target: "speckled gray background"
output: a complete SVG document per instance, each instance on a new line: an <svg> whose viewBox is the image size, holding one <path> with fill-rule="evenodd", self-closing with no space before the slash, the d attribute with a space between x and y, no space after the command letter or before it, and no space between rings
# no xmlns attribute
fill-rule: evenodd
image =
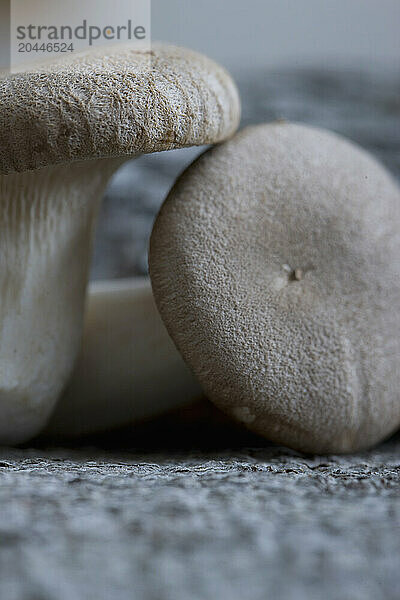
<svg viewBox="0 0 400 600"><path fill-rule="evenodd" d="M206 424L173 426L170 418L140 432L140 428L107 438L80 440L80 446L49 449L44 441L33 442L30 448L0 450L0 600L399 600L400 594L400 436L361 455L309 457L274 446L238 431ZM272 73L258 72L244 74L239 81L244 104L244 124L281 118L293 119L333 128L370 149L400 178L400 79L392 75L309 71ZM125 166L115 178L105 198L97 239L92 278L129 276L146 272L148 238L153 218L176 175L199 153L198 149L144 157Z"/></svg>

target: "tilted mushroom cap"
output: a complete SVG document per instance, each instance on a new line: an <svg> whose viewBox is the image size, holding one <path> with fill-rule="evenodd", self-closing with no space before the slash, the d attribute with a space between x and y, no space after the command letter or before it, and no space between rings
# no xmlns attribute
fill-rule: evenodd
<svg viewBox="0 0 400 600"><path fill-rule="evenodd" d="M157 219L151 239L150 271L156 302L171 336L211 400L255 431L279 443L312 452L349 451L371 445L394 431L400 424L400 191L385 169L360 148L333 133L295 124L275 123L244 130L229 141L206 153L186 171L172 190Z"/></svg>
<svg viewBox="0 0 400 600"><path fill-rule="evenodd" d="M0 80L0 173L10 173L31 170L50 165L94 158L128 156L217 142L235 133L240 117L240 105L237 91L231 78L225 70L208 58L186 49L163 45L155 45L150 53L139 52L131 46L120 46L79 54L40 66L28 72L14 74Z"/></svg>

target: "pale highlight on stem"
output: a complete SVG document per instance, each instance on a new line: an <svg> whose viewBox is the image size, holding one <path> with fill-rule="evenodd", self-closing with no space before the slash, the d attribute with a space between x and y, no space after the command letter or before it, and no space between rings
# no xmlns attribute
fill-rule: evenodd
<svg viewBox="0 0 400 600"><path fill-rule="evenodd" d="M155 306L149 278L139 278L111 282L100 282L92 284L89 289L81 353L72 377L64 394L57 405L45 433L53 435L68 436L99 432L139 421L185 405L202 396L201 389L176 349L168 334Z"/></svg>

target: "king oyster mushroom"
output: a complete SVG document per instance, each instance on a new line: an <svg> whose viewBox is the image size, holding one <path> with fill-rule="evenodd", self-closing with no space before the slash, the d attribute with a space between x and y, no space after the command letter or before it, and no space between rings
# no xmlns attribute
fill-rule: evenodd
<svg viewBox="0 0 400 600"><path fill-rule="evenodd" d="M211 400L254 431L278 443L311 452L352 452L380 441L400 426L400 191L390 175L365 151L335 134L303 125L276 123L246 129L226 143L209 151L194 163L177 182L161 210L151 236L150 271L157 306L171 336Z"/></svg>
<svg viewBox="0 0 400 600"><path fill-rule="evenodd" d="M41 430L71 373L80 343L84 300L94 224L103 191L111 175L126 158L148 153L220 141L232 134L238 125L240 108L237 91L229 75L219 65L189 50L156 45L150 54L138 52L130 47L96 50L38 67L31 71L0 78L0 443L18 443L28 439Z"/></svg>
<svg viewBox="0 0 400 600"><path fill-rule="evenodd" d="M45 433L54 436L71 436L99 432L136 422L190 404L203 395L201 389L176 349L166 330L155 305L149 278L141 278L91 283L88 293L81 352L72 376L45 429Z"/></svg>

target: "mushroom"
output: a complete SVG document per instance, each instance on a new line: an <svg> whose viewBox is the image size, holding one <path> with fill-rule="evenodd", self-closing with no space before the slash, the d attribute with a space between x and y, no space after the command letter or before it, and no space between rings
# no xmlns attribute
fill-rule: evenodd
<svg viewBox="0 0 400 600"><path fill-rule="evenodd" d="M89 287L81 354L65 392L57 404L44 433L54 436L71 436L99 432L136 422L190 404L202 396L202 391L182 359L165 329L154 302L149 278L130 279L94 283Z"/></svg>
<svg viewBox="0 0 400 600"><path fill-rule="evenodd" d="M270 440L308 452L344 452L360 450L382 440L400 426L400 192L388 172L362 149L334 133L298 124L274 123L245 129L231 140L202 155L179 179L159 213L151 238L150 273L156 302L169 332L209 398L230 415Z"/></svg>
<svg viewBox="0 0 400 600"><path fill-rule="evenodd" d="M80 342L85 291L94 224L103 191L111 175L125 159L141 154L219 141L231 135L237 127L240 109L237 91L229 75L220 67L205 57L187 50L162 45L154 47L150 54L136 51L130 47L96 50L37 67L31 71L0 78L0 444L23 442L39 432L44 425L72 370Z"/></svg>

